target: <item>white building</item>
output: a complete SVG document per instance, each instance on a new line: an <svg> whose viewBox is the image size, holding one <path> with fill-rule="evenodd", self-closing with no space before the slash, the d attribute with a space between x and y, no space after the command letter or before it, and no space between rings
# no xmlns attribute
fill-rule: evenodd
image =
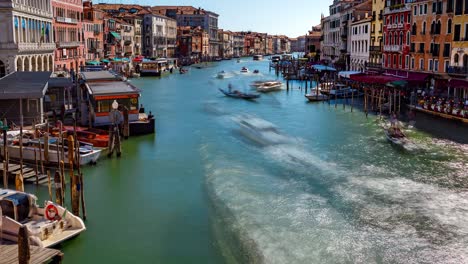
<svg viewBox="0 0 468 264"><path fill-rule="evenodd" d="M163 15L151 14L147 14L144 18L144 40L143 44L144 50L144 55L152 57L173 57L176 43L176 36L177 32L176 27L176 20L170 18Z"/></svg>
<svg viewBox="0 0 468 264"><path fill-rule="evenodd" d="M53 16L51 0L1 0L0 6L0 77L16 71L53 71L54 65L54 52L56 45L53 38L53 33L52 20Z"/></svg>
<svg viewBox="0 0 468 264"><path fill-rule="evenodd" d="M350 70L357 71L364 71L366 66L369 61L370 53L369 49L370 47L371 18L367 18L361 19L358 17L356 21L351 24L351 34L350 55L351 59L350 66Z"/></svg>

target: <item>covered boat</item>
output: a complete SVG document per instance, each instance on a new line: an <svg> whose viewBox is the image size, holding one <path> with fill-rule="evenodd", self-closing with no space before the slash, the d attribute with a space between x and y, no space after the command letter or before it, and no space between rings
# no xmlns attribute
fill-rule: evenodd
<svg viewBox="0 0 468 264"><path fill-rule="evenodd" d="M52 247L78 235L86 229L84 222L79 217L74 215L63 207L46 200L44 207L37 206L37 199L34 195L7 189L0 189L0 207L2 212L1 217L1 238L16 243L18 242L19 230L20 226L26 226L27 228L31 244L40 247Z"/></svg>

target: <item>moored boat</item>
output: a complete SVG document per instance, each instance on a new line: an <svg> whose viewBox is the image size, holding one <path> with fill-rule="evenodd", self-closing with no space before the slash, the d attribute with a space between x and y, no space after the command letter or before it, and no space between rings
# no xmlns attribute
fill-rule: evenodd
<svg viewBox="0 0 468 264"><path fill-rule="evenodd" d="M217 77L218 79L222 79L226 77L226 72L224 71L220 71L219 73L218 71Z"/></svg>
<svg viewBox="0 0 468 264"><path fill-rule="evenodd" d="M254 55L253 58L254 62L255 61L263 60L263 56L261 55Z"/></svg>
<svg viewBox="0 0 468 264"><path fill-rule="evenodd" d="M310 94L306 94L305 96L309 101L313 102L320 101L324 101L328 100L328 96L322 94L312 93L308 93Z"/></svg>
<svg viewBox="0 0 468 264"><path fill-rule="evenodd" d="M65 208L47 200L44 207L37 206L37 197L31 194L7 189L0 189L0 205L2 213L1 220L2 224L0 230L2 239L17 243L18 242L19 230L20 226L26 226L28 231L29 237L31 244L41 247L52 247L78 235L86 229L84 222L79 217L74 215Z"/></svg>
<svg viewBox="0 0 468 264"><path fill-rule="evenodd" d="M282 82L278 81L273 81L271 82L265 82L262 84L256 87L257 91L262 92L278 91L281 90L283 85Z"/></svg>

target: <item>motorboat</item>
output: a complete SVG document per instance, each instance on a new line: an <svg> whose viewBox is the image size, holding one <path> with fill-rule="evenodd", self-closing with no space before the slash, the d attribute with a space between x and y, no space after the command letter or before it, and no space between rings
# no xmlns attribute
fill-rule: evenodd
<svg viewBox="0 0 468 264"><path fill-rule="evenodd" d="M184 74L188 72L188 69L182 67L179 69L179 73L181 74Z"/></svg>
<svg viewBox="0 0 468 264"><path fill-rule="evenodd" d="M258 74L259 72L258 68L257 70L256 68L253 72L254 74Z"/></svg>
<svg viewBox="0 0 468 264"><path fill-rule="evenodd" d="M258 94L248 93L244 93L237 90L229 91L219 88L220 91L227 96L230 97L242 99L246 99L248 100L252 99L256 99L260 97L260 95Z"/></svg>
<svg viewBox="0 0 468 264"><path fill-rule="evenodd" d="M354 89L350 87L343 84L335 84L331 89L327 91L322 89L321 92L322 94L329 95L331 99L336 98L343 98L358 97L362 95L363 94L359 94L357 89Z"/></svg>
<svg viewBox="0 0 468 264"><path fill-rule="evenodd" d="M263 56L261 55L254 55L253 58L254 62L255 61L263 60Z"/></svg>
<svg viewBox="0 0 468 264"><path fill-rule="evenodd" d="M68 161L68 143L67 139L64 139L64 144L62 145L57 138L52 137L48 139L48 144L45 144L44 138L34 139L27 139L23 137L23 147L22 148L23 160L30 163L35 163L36 160L40 161L42 156L43 162L50 164L58 164L60 161L61 153L63 153L63 158ZM102 149L94 148L92 144L83 142L79 142L79 165L95 164L101 155ZM20 149L19 138L17 138L7 145L10 160L20 160ZM4 146L1 144L0 149L3 153Z"/></svg>
<svg viewBox="0 0 468 264"><path fill-rule="evenodd" d="M1 225L0 231L2 239L17 243L19 235L19 230L21 226L26 226L31 244L40 247L52 247L76 236L86 230L84 222L77 216L76 216L63 207L50 201L46 201L44 207L37 206L37 197L31 194L7 189L0 189Z"/></svg>
<svg viewBox="0 0 468 264"><path fill-rule="evenodd" d="M217 77L218 79L222 79L226 77L226 72L224 71L220 71L219 73L218 71Z"/></svg>
<svg viewBox="0 0 468 264"><path fill-rule="evenodd" d="M257 80L259 81L255 81L249 84L251 85L249 86L256 87L254 88L259 87L265 84L265 83L274 82L278 82L275 80Z"/></svg>
<svg viewBox="0 0 468 264"><path fill-rule="evenodd" d="M281 56L277 55L275 55L271 57L271 61L274 63L276 63L280 61L281 60Z"/></svg>
<svg viewBox="0 0 468 264"><path fill-rule="evenodd" d="M273 81L271 82L265 82L262 84L256 87L257 91L262 92L264 92L277 91L282 89L283 83L279 81Z"/></svg>
<svg viewBox="0 0 468 264"><path fill-rule="evenodd" d="M328 100L328 96L322 94L318 94L314 92L310 93L309 93L304 96L310 101L313 102L321 101L325 101Z"/></svg>
<svg viewBox="0 0 468 264"><path fill-rule="evenodd" d="M109 139L109 132L105 130L98 129L92 128L83 128L81 127L77 128L75 132L73 132L73 128L71 127L65 127L67 130L68 135L72 135L76 133L77 140L81 142L85 142L90 144L94 147L104 148L108 147Z"/></svg>
<svg viewBox="0 0 468 264"><path fill-rule="evenodd" d="M241 115L243 116L236 117L235 120L239 125L240 133L247 138L259 144L264 146L269 145L273 145L289 143L291 141L288 137L281 133L275 125L263 119L252 116L246 115Z"/></svg>
<svg viewBox="0 0 468 264"><path fill-rule="evenodd" d="M243 73L248 73L249 72L248 68L244 67L243 66L240 72Z"/></svg>
<svg viewBox="0 0 468 264"><path fill-rule="evenodd" d="M387 140L392 143L392 144L407 150L416 150L417 146L410 140L408 138L399 128L389 127L391 128L386 128L384 129Z"/></svg>

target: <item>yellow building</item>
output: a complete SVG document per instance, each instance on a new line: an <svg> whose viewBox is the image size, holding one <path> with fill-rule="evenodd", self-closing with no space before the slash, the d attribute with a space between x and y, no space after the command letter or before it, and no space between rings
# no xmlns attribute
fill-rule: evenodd
<svg viewBox="0 0 468 264"><path fill-rule="evenodd" d="M464 6L463 7L463 2L468 5L468 1L454 1L453 33L453 37L450 67L448 71L450 75L458 75L463 78L467 78L465 77L468 76L468 6Z"/></svg>
<svg viewBox="0 0 468 264"><path fill-rule="evenodd" d="M372 0L372 16L371 27L370 56L368 66L369 69L377 69L377 70L382 68L382 60L383 26L383 12L385 5L384 0Z"/></svg>

